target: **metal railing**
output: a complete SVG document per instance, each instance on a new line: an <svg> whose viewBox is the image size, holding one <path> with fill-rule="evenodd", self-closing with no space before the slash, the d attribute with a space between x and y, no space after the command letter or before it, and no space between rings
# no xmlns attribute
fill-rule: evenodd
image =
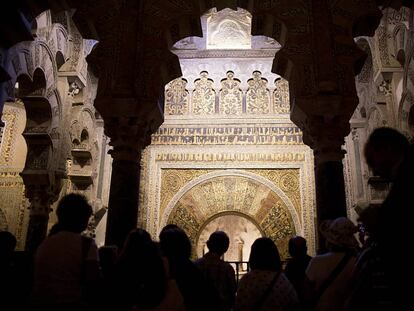
<svg viewBox="0 0 414 311"><path fill-rule="evenodd" d="M239 281L243 275L250 271L249 261L225 261L228 263L235 269L236 275L236 285L237 283L237 286Z"/></svg>

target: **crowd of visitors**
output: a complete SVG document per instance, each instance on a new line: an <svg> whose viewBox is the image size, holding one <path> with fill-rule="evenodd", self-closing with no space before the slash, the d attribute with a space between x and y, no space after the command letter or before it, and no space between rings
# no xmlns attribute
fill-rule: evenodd
<svg viewBox="0 0 414 311"><path fill-rule="evenodd" d="M309 256L306 241L302 236L293 236L289 242L289 259L284 267L275 242L267 237L258 238L252 245L249 260L250 269L238 283L233 267L222 259L229 247L229 238L224 231L213 232L207 242L208 251L203 257L193 261L192 256L193 247L185 231L172 223L164 227L155 241L147 231L139 228L130 232L122 248L107 246L98 249L93 239L83 236L82 232L86 229L92 210L85 197L78 194L69 194L60 201L56 212L58 220L37 250L31 261L15 252L16 240L12 234L6 231L0 232L0 298L1 310L45 310L76 311L80 310L171 311L226 311L315 310L319 311L396 310L398 305L407 305L409 295L405 295L402 283L397 281L397 277L408 273L408 258L395 257L393 250L403 250L405 241L402 237L408 237L408 217L414 171L413 147L403 135L390 128L375 129L365 146L365 156L368 164L375 174L391 181L391 189L384 203L378 207L368 207L360 213L360 222L364 228L363 236L356 234L362 229L345 216L324 221L319 228L320 235L325 240L327 252L313 257Z"/></svg>

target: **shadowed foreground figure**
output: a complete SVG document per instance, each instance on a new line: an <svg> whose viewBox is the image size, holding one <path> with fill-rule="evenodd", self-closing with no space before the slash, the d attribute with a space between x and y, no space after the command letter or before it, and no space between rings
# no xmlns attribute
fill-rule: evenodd
<svg viewBox="0 0 414 311"><path fill-rule="evenodd" d="M305 277L305 272L312 257L307 254L307 246L306 239L300 236L293 236L289 241L288 247L289 253L292 257L288 262L285 269L285 274L286 276L295 288L301 301L303 298L303 289Z"/></svg>
<svg viewBox="0 0 414 311"><path fill-rule="evenodd" d="M348 301L347 310L396 310L412 304L410 292L401 277L407 275L413 275L411 257L404 255L410 246L406 243L412 235L411 231L414 206L413 196L414 192L414 146L410 144L407 138L395 129L384 127L374 130L368 139L364 150L367 163L375 175L383 178L391 182L391 188L384 202L378 207L369 207L361 212L360 219L368 232L371 243L359 258L355 274L355 280L354 289Z"/></svg>
<svg viewBox="0 0 414 311"><path fill-rule="evenodd" d="M86 229L92 210L85 197L77 194L69 194L61 199L56 210L58 222L54 227L53 234L44 240L35 253L34 264L34 284L32 294L32 303L35 310L49 310L72 311L92 309L96 306L95 291L99 283L100 277L96 243L91 239L80 235Z"/></svg>
<svg viewBox="0 0 414 311"><path fill-rule="evenodd" d="M116 300L113 305L114 310L137 311L185 311L184 306L183 299L174 280L169 279L168 274L168 268L164 263L158 247L152 240L148 232L142 229L135 229L130 232L116 264L115 285Z"/></svg>
<svg viewBox="0 0 414 311"><path fill-rule="evenodd" d="M352 286L351 281L352 272L355 264L358 250L358 243L354 235L358 229L352 221L345 217L340 217L333 220L327 220L321 223L319 230L322 235L325 239L327 253L313 257L308 266L306 272L306 282L304 291L305 305L307 310L330 311L336 311L343 310L344 303L348 295L350 286Z"/></svg>
<svg viewBox="0 0 414 311"><path fill-rule="evenodd" d="M294 288L282 271L282 266L280 256L277 247L271 239L265 237L256 239L252 246L249 261L251 269L240 281L235 304L234 311L271 311L275 310L284 311L295 311L300 310L300 305L298 297Z"/></svg>
<svg viewBox="0 0 414 311"><path fill-rule="evenodd" d="M207 246L209 250L204 256L195 262L206 278L211 281L217 290L220 297L220 310L226 311L230 310L234 303L236 288L235 272L232 266L228 263L224 262L221 258L229 248L229 238L225 232L221 231L215 231L210 236L207 242Z"/></svg>
<svg viewBox="0 0 414 311"><path fill-rule="evenodd" d="M160 244L163 255L168 259L170 270L171 278L175 279L182 295L184 299L185 306L187 311L213 311L220 310L219 305L219 299L217 291L212 283L207 280L196 266L190 259L191 253L191 243L186 233L181 229L174 225L169 225L160 232Z"/></svg>
<svg viewBox="0 0 414 311"><path fill-rule="evenodd" d="M30 266L28 258L24 252L15 252L16 243L17 241L14 235L7 231L0 231L0 309L3 311L22 309L26 308L27 301L30 284Z"/></svg>

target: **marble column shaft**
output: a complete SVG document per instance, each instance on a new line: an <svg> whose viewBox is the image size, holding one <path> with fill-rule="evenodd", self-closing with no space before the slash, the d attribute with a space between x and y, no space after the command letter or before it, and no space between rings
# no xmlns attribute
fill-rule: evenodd
<svg viewBox="0 0 414 311"><path fill-rule="evenodd" d="M135 160L130 160L114 159L112 165L112 171L110 191L109 202L109 206L106 231L106 239L105 243L108 245L116 245L121 248L129 232L137 226L138 207L140 168L140 161L138 155Z"/></svg>

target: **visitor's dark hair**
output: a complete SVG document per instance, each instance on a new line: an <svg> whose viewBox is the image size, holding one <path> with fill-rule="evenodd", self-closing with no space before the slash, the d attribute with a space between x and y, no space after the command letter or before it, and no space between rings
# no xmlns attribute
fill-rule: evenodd
<svg viewBox="0 0 414 311"><path fill-rule="evenodd" d="M289 241L288 246L289 254L293 257L306 255L307 253L307 244L306 239L300 236L293 236Z"/></svg>
<svg viewBox="0 0 414 311"><path fill-rule="evenodd" d="M182 229L175 225L169 225L168 224L169 228L163 228L159 236L160 240L160 246L163 253L170 260L177 261L190 258L191 254L191 243L186 233Z"/></svg>
<svg viewBox="0 0 414 311"><path fill-rule="evenodd" d="M409 141L403 134L396 130L392 128L386 127L381 127L375 129L370 135L365 146L364 152L367 163L371 166L370 159L371 161L371 153L377 153L387 149L393 150L394 152L404 154L409 151L410 145Z"/></svg>
<svg viewBox="0 0 414 311"><path fill-rule="evenodd" d="M222 255L228 250L229 244L229 238L227 234L225 232L221 231L214 231L210 236L207 242L207 246L210 252L216 253L217 254L221 256Z"/></svg>
<svg viewBox="0 0 414 311"><path fill-rule="evenodd" d="M8 255L12 253L13 253L17 243L17 241L14 235L11 233L7 231L0 231L0 258L4 255Z"/></svg>
<svg viewBox="0 0 414 311"><path fill-rule="evenodd" d="M135 305L140 309L148 309L153 308L159 305L165 295L167 283L167 278L163 261L157 245L152 240L150 235L147 231L138 228L131 231L128 236L120 255L117 264L117 268L122 279L122 283L126 286L126 291L128 302L131 306Z"/></svg>
<svg viewBox="0 0 414 311"><path fill-rule="evenodd" d="M274 242L270 238L264 237L256 239L251 248L249 260L250 266L252 270L260 270L277 271L281 270L282 266L280 257L278 249Z"/></svg>
<svg viewBox="0 0 414 311"><path fill-rule="evenodd" d="M58 220L58 224L56 229L61 230L76 232L80 233L86 229L89 219L92 214L92 208L88 202L85 196L78 194L71 193L65 196L61 199L58 205L56 212Z"/></svg>

